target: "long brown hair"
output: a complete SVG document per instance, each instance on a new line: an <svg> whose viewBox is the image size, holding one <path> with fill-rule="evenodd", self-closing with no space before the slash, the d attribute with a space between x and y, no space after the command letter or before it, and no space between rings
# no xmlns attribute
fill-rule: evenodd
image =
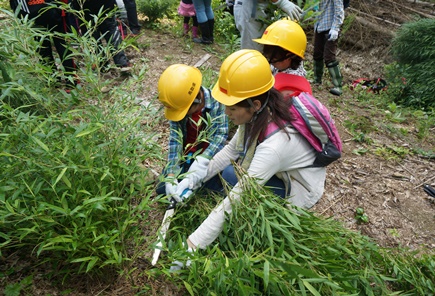
<svg viewBox="0 0 435 296"><path fill-rule="evenodd" d="M252 102L256 100L260 101L261 103L260 111L255 112L252 122L246 124L246 136L249 140L248 146L250 146L258 134L263 134L269 122L274 122L280 129L284 129L287 124L294 120L294 118L290 110L292 102L292 98L284 98L282 94L274 88L272 88L268 91L258 96L246 99L236 104L236 106L247 108L252 107ZM289 137L291 136L287 133ZM248 101L251 100L251 103Z"/></svg>

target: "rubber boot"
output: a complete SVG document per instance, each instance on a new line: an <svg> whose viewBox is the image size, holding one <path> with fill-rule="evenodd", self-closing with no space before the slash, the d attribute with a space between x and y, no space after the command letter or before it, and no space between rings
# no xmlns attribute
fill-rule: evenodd
<svg viewBox="0 0 435 296"><path fill-rule="evenodd" d="M190 30L189 25L188 23L183 23L183 36L187 36L188 35Z"/></svg>
<svg viewBox="0 0 435 296"><path fill-rule="evenodd" d="M198 27L194 26L192 26L192 38L198 38Z"/></svg>
<svg viewBox="0 0 435 296"><path fill-rule="evenodd" d="M197 43L206 44L211 44L212 42L210 38L210 30L208 21L203 23L198 23L201 33L201 38L193 38L193 42Z"/></svg>
<svg viewBox="0 0 435 296"><path fill-rule="evenodd" d="M214 28L215 20L213 19L209 19L208 22L210 34L210 38L211 42L214 42Z"/></svg>
<svg viewBox="0 0 435 296"><path fill-rule="evenodd" d="M340 73L339 62L338 64L337 60L326 65L327 67L332 80L332 83L334 87L330 89L330 93L334 95L339 96L342 94L342 82L343 78L341 72Z"/></svg>
<svg viewBox="0 0 435 296"><path fill-rule="evenodd" d="M319 60L315 60L313 61L314 75L314 79L313 83L316 84L321 84L324 70L324 63L323 59Z"/></svg>

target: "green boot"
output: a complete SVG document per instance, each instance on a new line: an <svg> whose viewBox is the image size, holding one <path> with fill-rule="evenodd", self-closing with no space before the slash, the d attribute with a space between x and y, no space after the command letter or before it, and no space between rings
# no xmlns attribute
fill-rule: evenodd
<svg viewBox="0 0 435 296"><path fill-rule="evenodd" d="M332 85L333 83L334 87L330 89L330 93L334 95L339 96L342 94L342 82L343 78L341 72L340 73L339 62L338 64L337 60L326 65L327 67L332 80Z"/></svg>
<svg viewBox="0 0 435 296"><path fill-rule="evenodd" d="M324 70L324 63L323 59L319 60L315 60L313 61L314 75L314 79L313 83L316 84L321 84L322 82L322 78Z"/></svg>

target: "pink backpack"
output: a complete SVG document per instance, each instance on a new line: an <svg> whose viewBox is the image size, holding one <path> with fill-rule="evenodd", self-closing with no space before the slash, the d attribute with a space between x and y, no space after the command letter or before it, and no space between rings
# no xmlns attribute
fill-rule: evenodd
<svg viewBox="0 0 435 296"><path fill-rule="evenodd" d="M317 155L312 167L323 167L328 165L341 157L342 147L342 143L338 131L330 114L327 108L310 94L304 92L292 98L293 102L290 110L296 119L290 123L300 134L304 136L311 145L317 151ZM266 138L279 131L279 127L273 122L268 125L264 134Z"/></svg>

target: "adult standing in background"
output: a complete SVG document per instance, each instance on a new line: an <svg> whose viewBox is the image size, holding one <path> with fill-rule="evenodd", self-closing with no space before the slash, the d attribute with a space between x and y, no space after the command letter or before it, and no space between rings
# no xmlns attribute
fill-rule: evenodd
<svg viewBox="0 0 435 296"><path fill-rule="evenodd" d="M17 9L19 9L17 17L23 18L26 16L34 21L34 26L37 27L47 29L47 36L42 37L35 34L35 38L39 43L37 50L42 59L42 62L50 68L53 72L57 70L53 48L53 44L56 49L62 64L66 78L65 82L67 87L65 91L69 92L71 88L75 86L78 82L75 75L76 65L72 57L72 54L67 39L62 35L68 33L68 25L66 17L70 16L64 12L58 3L49 7L46 3L28 3L25 1L10 0L10 7L15 13ZM52 36L48 35L48 31L54 34Z"/></svg>
<svg viewBox="0 0 435 296"><path fill-rule="evenodd" d="M140 32L141 27L139 24L137 12L137 8L136 1L134 0L123 0L125 7L127 15L128 22L128 26L131 32L131 35L134 36L138 35Z"/></svg>
<svg viewBox="0 0 435 296"><path fill-rule="evenodd" d="M330 93L339 96L342 94L342 82L343 78L340 69L336 56L340 28L344 20L344 11L343 0L321 0L319 4L319 13L314 28L314 46L313 57L314 79L314 84L321 84L325 64L332 79L333 88L330 89Z"/></svg>
<svg viewBox="0 0 435 296"><path fill-rule="evenodd" d="M211 4L212 0L193 0L193 4L195 8L198 25L201 32L201 38L193 38L194 43L208 44L212 44L214 40L214 15Z"/></svg>
<svg viewBox="0 0 435 296"><path fill-rule="evenodd" d="M131 65L123 50L119 50L119 47L122 41L122 37L118 29L115 16L109 13L116 7L116 0L93 0L81 1L75 0L73 3L73 7L77 10L83 10L86 22L82 22L80 26L82 33L85 34L88 30L88 22L90 22L92 26L97 26L93 37L98 41L103 35L106 42L112 46L113 59L116 66L120 68L122 72L127 72L131 70ZM95 17L99 15L100 11L104 12L102 16L103 20L96 22ZM103 67L105 68L109 62L109 61L103 61ZM100 46L104 46L101 43Z"/></svg>
<svg viewBox="0 0 435 296"><path fill-rule="evenodd" d="M264 18L265 19L269 18L265 11L270 2L275 5L287 14L291 20L299 20L302 10L301 8L288 0L234 0L234 17L236 26L241 35L241 49L254 49L262 52L262 45L252 40L257 39L261 37L266 28L265 24L258 21L258 19Z"/></svg>

